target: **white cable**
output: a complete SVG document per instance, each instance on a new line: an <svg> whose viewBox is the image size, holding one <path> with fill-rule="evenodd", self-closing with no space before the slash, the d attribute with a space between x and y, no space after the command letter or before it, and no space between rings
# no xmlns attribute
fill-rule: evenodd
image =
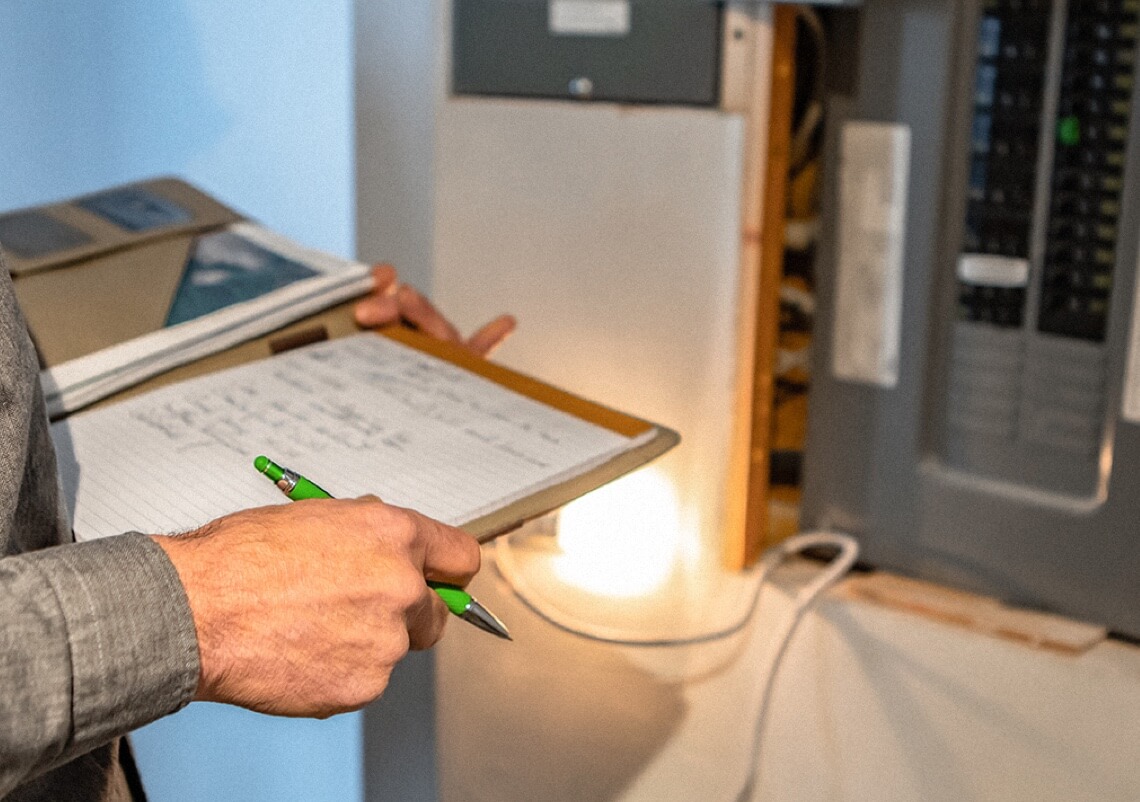
<svg viewBox="0 0 1140 802"><path fill-rule="evenodd" d="M760 705L754 725L749 766L745 782L736 798L736 802L747 802L752 798L759 771L759 758L762 735L778 670L796 629L804 616L814 605L821 595L847 573L858 558L858 542L848 534L816 532L794 536L777 545L773 550L781 549L780 562L795 554L821 547L837 547L840 551L817 575L813 580L795 593L793 611L778 642L769 668L764 677Z"/></svg>
<svg viewBox="0 0 1140 802"><path fill-rule="evenodd" d="M723 639L742 630L755 612L762 587L769 573L789 558L813 548L826 547L838 548L839 552L820 572L819 576L797 594L797 616L802 616L801 606L813 603L818 596L846 573L857 558L858 550L857 542L851 536L835 533L803 533L788 538L765 552L756 570L758 574L750 602L739 619L725 627L691 636L679 637L633 637L626 632L595 625L587 630L553 606L544 604L541 593L533 591L515 563L509 537L498 538L495 545L496 568L520 600L534 612L555 626L582 637L626 646L667 647L691 645Z"/></svg>
<svg viewBox="0 0 1140 802"><path fill-rule="evenodd" d="M698 635L679 638L637 638L601 627L588 631L564 618L556 609L542 604L541 597L530 592L514 561L509 539L505 537L496 541L496 567L520 600L541 617L560 628L583 637L628 646L662 647L691 645L721 639L742 630L757 609L760 592L769 573L792 557L818 548L836 548L839 552L821 568L812 580L794 593L792 611L778 640L768 669L762 677L761 699L754 725L747 778L736 798L736 802L747 802L752 796L758 771L761 739L778 670L799 623L821 596L850 570L857 560L859 549L857 541L848 534L827 532L809 532L791 536L765 552L757 569L759 573L750 603L739 620L726 627Z"/></svg>

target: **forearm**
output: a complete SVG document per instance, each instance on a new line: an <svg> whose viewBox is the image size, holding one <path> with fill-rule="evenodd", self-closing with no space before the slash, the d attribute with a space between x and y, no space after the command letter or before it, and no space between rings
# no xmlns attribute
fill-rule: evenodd
<svg viewBox="0 0 1140 802"><path fill-rule="evenodd" d="M183 588L163 551L144 535L126 535L95 542L56 547L0 560L0 746L0 797L23 780L182 707L190 700L198 680L198 654L193 623Z"/></svg>

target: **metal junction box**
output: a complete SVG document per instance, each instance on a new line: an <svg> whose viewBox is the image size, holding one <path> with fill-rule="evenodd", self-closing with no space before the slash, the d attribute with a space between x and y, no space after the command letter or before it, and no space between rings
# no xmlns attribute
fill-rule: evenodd
<svg viewBox="0 0 1140 802"><path fill-rule="evenodd" d="M455 0L453 19L453 90L456 94L522 96L643 103L711 105L717 104L722 4L692 0Z"/></svg>

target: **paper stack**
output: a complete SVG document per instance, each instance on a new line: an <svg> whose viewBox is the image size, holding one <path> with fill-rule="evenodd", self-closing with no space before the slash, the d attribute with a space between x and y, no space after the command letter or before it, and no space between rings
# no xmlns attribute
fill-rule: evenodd
<svg viewBox="0 0 1140 802"><path fill-rule="evenodd" d="M237 222L216 233L199 237L170 312L181 316L182 321L43 370L41 377L50 418L57 418L157 374L266 333L314 313L367 292L371 285L369 266L303 247L290 240L249 222Z"/></svg>

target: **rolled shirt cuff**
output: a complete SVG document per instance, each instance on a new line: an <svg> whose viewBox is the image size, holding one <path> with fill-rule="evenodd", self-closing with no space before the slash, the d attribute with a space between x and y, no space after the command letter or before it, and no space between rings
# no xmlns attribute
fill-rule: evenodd
<svg viewBox="0 0 1140 802"><path fill-rule="evenodd" d="M23 559L38 565L53 589L65 619L72 666L72 748L93 747L182 708L194 697L200 669L196 632L187 596L175 569L163 550L146 535L130 533L98 540L56 547L23 555Z"/></svg>

